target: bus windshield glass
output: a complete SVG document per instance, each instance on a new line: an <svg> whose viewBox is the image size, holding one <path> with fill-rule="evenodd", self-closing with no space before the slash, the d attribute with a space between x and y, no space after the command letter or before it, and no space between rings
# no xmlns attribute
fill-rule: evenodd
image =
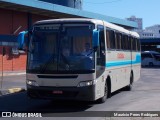
<svg viewBox="0 0 160 120"><path fill-rule="evenodd" d="M53 24L51 25L42 25L36 26L34 27L29 46L28 58L27 71L31 73L42 73L40 74L46 73L44 74L51 73L81 73L94 72L95 66L95 56L94 51L92 47L92 32L94 28L94 25L90 24Z"/></svg>

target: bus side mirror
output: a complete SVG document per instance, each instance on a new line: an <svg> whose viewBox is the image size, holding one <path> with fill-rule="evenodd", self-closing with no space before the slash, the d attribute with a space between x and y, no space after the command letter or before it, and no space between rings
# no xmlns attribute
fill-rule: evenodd
<svg viewBox="0 0 160 120"><path fill-rule="evenodd" d="M99 31L96 29L94 29L93 32L93 37L92 35L93 41L92 40L93 47L96 51L99 45Z"/></svg>
<svg viewBox="0 0 160 120"><path fill-rule="evenodd" d="M19 33L18 38L18 48L19 50L23 50L23 47L25 43L25 35L29 32L27 31L23 31Z"/></svg>

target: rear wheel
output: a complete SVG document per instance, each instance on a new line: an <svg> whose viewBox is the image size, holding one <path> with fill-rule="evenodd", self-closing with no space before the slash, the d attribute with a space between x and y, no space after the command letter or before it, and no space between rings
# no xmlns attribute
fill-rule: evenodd
<svg viewBox="0 0 160 120"><path fill-rule="evenodd" d="M153 67L154 65L151 61L149 64L149 67Z"/></svg>
<svg viewBox="0 0 160 120"><path fill-rule="evenodd" d="M130 91L132 90L133 82L134 78L133 77L133 73L131 73L130 78L130 84L127 86L126 86L125 90Z"/></svg>

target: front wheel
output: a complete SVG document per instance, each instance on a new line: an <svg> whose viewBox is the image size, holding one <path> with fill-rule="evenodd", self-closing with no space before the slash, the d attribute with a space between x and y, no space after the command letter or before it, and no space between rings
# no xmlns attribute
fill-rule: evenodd
<svg viewBox="0 0 160 120"><path fill-rule="evenodd" d="M104 96L102 98L98 99L98 103L104 103L106 101L109 91L108 86L106 81L104 89Z"/></svg>

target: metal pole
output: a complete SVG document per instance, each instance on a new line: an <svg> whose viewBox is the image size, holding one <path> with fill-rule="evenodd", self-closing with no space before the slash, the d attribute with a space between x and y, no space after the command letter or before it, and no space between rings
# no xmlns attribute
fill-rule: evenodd
<svg viewBox="0 0 160 120"><path fill-rule="evenodd" d="M3 77L3 59L4 49L2 45L2 75L1 79L2 77L1 82L1 91L2 89Z"/></svg>

